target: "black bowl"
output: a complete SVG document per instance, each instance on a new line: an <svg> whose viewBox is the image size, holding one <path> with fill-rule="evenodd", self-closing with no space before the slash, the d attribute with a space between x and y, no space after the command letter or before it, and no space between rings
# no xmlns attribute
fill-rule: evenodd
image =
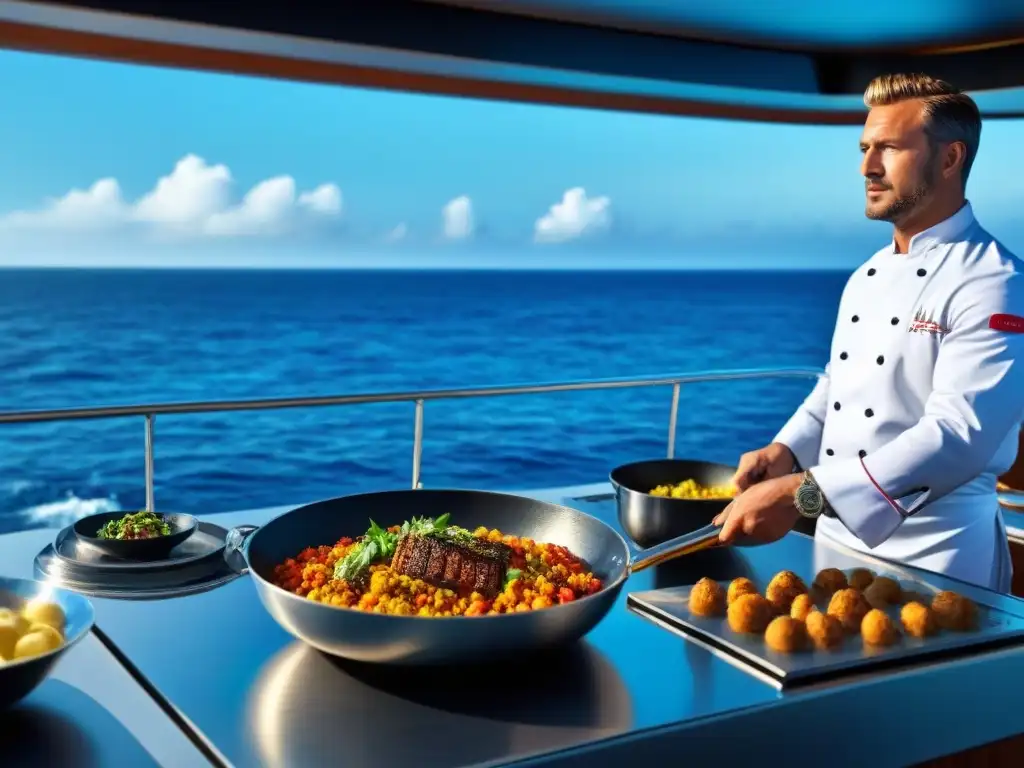
<svg viewBox="0 0 1024 768"><path fill-rule="evenodd" d="M79 540L112 557L128 560L155 560L167 557L172 550L187 540L198 529L198 520L193 515L174 513L159 513L171 530L171 534L152 538L130 540L100 539L97 534L107 522L119 520L130 512L119 511L91 515L76 522L72 528Z"/></svg>

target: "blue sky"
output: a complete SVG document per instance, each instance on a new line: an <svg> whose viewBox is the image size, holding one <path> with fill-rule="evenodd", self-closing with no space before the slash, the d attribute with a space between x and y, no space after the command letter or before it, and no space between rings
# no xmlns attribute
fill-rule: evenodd
<svg viewBox="0 0 1024 768"><path fill-rule="evenodd" d="M279 266L850 267L888 238L886 225L864 221L857 128L781 126L612 113L388 93L0 52L4 117L0 122L0 265ZM1024 127L1019 120L987 123L969 192L981 220L1018 253L1024 252L1024 228L1013 220L1024 205ZM92 193L56 203L73 189ZM266 181L246 204L242 198Z"/></svg>

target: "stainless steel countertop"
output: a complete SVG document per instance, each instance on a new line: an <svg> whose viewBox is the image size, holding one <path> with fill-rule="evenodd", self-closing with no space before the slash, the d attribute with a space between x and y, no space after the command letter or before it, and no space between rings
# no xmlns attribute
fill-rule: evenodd
<svg viewBox="0 0 1024 768"><path fill-rule="evenodd" d="M830 743L829 765L904 765L1013 735L1021 730L1019 715L1024 706L1024 649L997 652L783 694L698 647L626 610L624 594L610 615L577 647L524 666L511 664L471 675L457 672L397 672L336 662L294 641L264 611L248 578L216 590L184 598L150 602L94 600L98 626L229 764L240 766L394 765L402 761L420 767L492 764L580 765L595 760L591 750L602 747L601 761L663 760L678 751L690 760L743 760L751 745L735 733L759 731L759 747L788 747L796 736L792 723L811 717L816 724L803 744ZM792 535L771 546L699 554L632 576L626 592L690 583L704 575L723 578L749 573L762 579L783 568L805 570L822 566L820 549L807 537ZM0 562L13 576L30 574L34 555L53 537L54 531L32 531L0 537ZM261 524L288 508L215 515L219 525ZM606 484L530 495L556 501L608 492ZM614 524L614 504L607 500L567 502ZM960 691L981 689L998 705L966 707ZM836 751L834 739L853 728L856 735ZM969 593L963 585L931 576L931 581ZM75 648L63 665L75 670L87 663L74 660ZM134 732L126 714L110 711ZM157 756L162 765L190 764ZM517 684L501 691L506 679Z"/></svg>
<svg viewBox="0 0 1024 768"><path fill-rule="evenodd" d="M210 763L94 634L90 633L61 659L49 678L19 704L2 714L3 725L0 729L0 764L5 766L122 767L171 766L185 768L209 767ZM11 561L0 547L0 563L6 575Z"/></svg>
<svg viewBox="0 0 1024 768"><path fill-rule="evenodd" d="M317 766L334 754L344 763L366 767L410 764L422 768L503 762L776 700L777 691L626 610L624 593L610 615L577 647L530 667L510 665L472 679L464 671L432 673L398 672L335 662L295 641L265 612L247 578L189 598L147 603L95 600L98 623L148 678L235 766ZM672 578L673 571L661 568L633 576L627 589L649 589L689 579L690 569ZM174 638L175 646L188 650L191 663L186 669L167 664L153 638ZM217 515L218 524L263 524L282 510ZM732 568L733 558L726 553L705 553L690 560L702 572L714 566ZM387 720L401 738L383 738L373 723ZM588 512L608 514L608 501L592 504L574 502ZM493 694L515 680L519 694Z"/></svg>

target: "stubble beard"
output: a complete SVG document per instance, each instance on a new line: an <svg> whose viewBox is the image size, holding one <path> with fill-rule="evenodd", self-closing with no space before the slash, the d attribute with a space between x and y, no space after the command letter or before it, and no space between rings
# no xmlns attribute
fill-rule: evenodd
<svg viewBox="0 0 1024 768"><path fill-rule="evenodd" d="M930 184L922 183L909 195L897 198L882 209L877 209L867 206L865 210L866 217L872 220L889 222L894 224L911 216L928 197L933 189Z"/></svg>
<svg viewBox="0 0 1024 768"><path fill-rule="evenodd" d="M924 169L922 181L910 194L897 198L882 209L874 209L868 204L865 209L865 214L868 219L896 224L913 216L914 212L928 199L936 186L938 171L933 158L930 158Z"/></svg>

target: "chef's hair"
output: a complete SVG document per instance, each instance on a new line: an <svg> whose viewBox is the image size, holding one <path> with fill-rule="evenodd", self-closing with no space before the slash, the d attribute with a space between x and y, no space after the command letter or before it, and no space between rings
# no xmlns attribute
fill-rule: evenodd
<svg viewBox="0 0 1024 768"><path fill-rule="evenodd" d="M908 100L920 100L924 103L925 131L933 144L962 142L966 149L962 170L962 182L965 186L977 153L980 141L981 127L980 111L972 98L949 83L923 74L886 74L877 77L871 81L865 90L863 100L867 107L885 106Z"/></svg>

